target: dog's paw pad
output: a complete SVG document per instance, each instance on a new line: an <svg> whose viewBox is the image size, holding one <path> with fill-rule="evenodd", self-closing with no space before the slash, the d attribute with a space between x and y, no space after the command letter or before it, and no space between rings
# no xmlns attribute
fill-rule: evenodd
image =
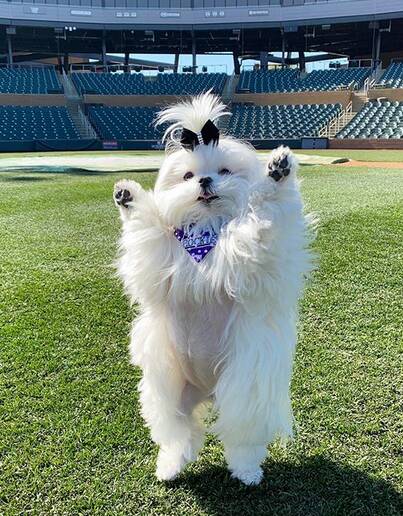
<svg viewBox="0 0 403 516"><path fill-rule="evenodd" d="M122 206L126 208L128 208L128 203L132 202L133 200L133 195L130 190L128 186L124 183L126 182L116 183L114 190L114 200L117 206Z"/></svg>
<svg viewBox="0 0 403 516"><path fill-rule="evenodd" d="M294 164L295 160L291 153L290 149L283 147L274 151L269 158L267 165L267 171L268 177L271 177L274 181L279 182L284 180L290 173Z"/></svg>
<svg viewBox="0 0 403 516"><path fill-rule="evenodd" d="M261 481L263 477L263 469L259 467L255 469L237 470L232 472L232 477L237 479L246 485L252 486L253 485L258 485Z"/></svg>
<svg viewBox="0 0 403 516"><path fill-rule="evenodd" d="M129 190L125 189L121 190L118 190L115 194L115 200L117 205L121 206L128 207L128 203L132 201L133 199L132 195L131 195Z"/></svg>

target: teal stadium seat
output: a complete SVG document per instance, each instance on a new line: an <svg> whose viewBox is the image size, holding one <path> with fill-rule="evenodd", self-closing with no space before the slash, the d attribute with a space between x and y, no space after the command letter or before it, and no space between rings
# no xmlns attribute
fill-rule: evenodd
<svg viewBox="0 0 403 516"><path fill-rule="evenodd" d="M242 72L238 83L237 90L239 93L246 92L260 93L269 92L290 92L301 91L301 81L299 78L299 72L295 69L287 69L283 70L269 70L247 71Z"/></svg>
<svg viewBox="0 0 403 516"><path fill-rule="evenodd" d="M244 104L232 104L232 117L225 117L222 127L228 134L244 139L285 139L300 138L304 136L316 136L319 130L329 122L342 109L339 104L318 105L274 106L252 106ZM161 140L165 127L154 128L154 122L159 108L143 107L118 107L90 106L88 114L91 122L101 139L126 140Z"/></svg>
<svg viewBox="0 0 403 516"><path fill-rule="evenodd" d="M354 89L358 89L362 87L365 80L371 73L371 68L337 68L339 69L315 70L301 78L298 69L245 71L241 73L239 82L237 88L238 93L243 93L247 92L256 93L267 93L284 92L289 93L303 91L319 91L334 90L350 86Z"/></svg>
<svg viewBox="0 0 403 516"><path fill-rule="evenodd" d="M8 141L12 140L19 141L48 140L59 140L80 139L80 135L73 122L66 108L58 106L0 106L0 141Z"/></svg>
<svg viewBox="0 0 403 516"><path fill-rule="evenodd" d="M139 73L126 74L124 73L106 73L76 72L72 74L72 79L77 91L81 94L122 95L193 95L201 93L211 89L213 93L221 94L228 76L224 73L198 74L194 75L190 74L167 74L163 73L150 77L146 77Z"/></svg>
<svg viewBox="0 0 403 516"><path fill-rule="evenodd" d="M394 62L389 65L382 75L377 84L377 87L392 88L396 89L399 88L403 88L403 62Z"/></svg>
<svg viewBox="0 0 403 516"><path fill-rule="evenodd" d="M403 102L377 101L377 100L366 103L357 114L338 134L335 138L342 139L399 139L403 138Z"/></svg>
<svg viewBox="0 0 403 516"><path fill-rule="evenodd" d="M54 93L59 94L63 93L63 89L61 85L58 77L54 69L50 67L40 67L24 68L0 68L0 93L23 94L43 94Z"/></svg>
<svg viewBox="0 0 403 516"><path fill-rule="evenodd" d="M308 74L303 81L303 91L320 91L335 90L346 87L352 86L353 89L359 89L363 86L365 79L369 77L371 70L370 68L336 68L338 69L319 70L315 70Z"/></svg>
<svg viewBox="0 0 403 516"><path fill-rule="evenodd" d="M163 128L154 128L154 122L159 109L155 107L118 107L90 106L88 112L89 119L94 128L101 139L108 140L161 140L163 135Z"/></svg>
<svg viewBox="0 0 403 516"><path fill-rule="evenodd" d="M249 140L262 139L298 139L305 136L317 136L320 129L326 125L333 118L341 111L341 104L286 105L270 106L254 106L243 104L234 104L232 107L233 116L229 117L225 126L226 132L236 137Z"/></svg>

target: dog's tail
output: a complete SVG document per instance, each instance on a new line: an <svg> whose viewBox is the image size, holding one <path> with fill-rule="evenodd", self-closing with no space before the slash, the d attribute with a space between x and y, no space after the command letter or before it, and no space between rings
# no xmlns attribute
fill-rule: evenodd
<svg viewBox="0 0 403 516"><path fill-rule="evenodd" d="M199 133L208 120L215 122L223 116L231 114L219 98L211 93L211 89L205 93L199 95L189 100L184 101L168 107L158 113L156 121L156 125L169 124L163 136L163 140L167 145L167 149L180 146L180 134L182 129L185 128L195 133Z"/></svg>

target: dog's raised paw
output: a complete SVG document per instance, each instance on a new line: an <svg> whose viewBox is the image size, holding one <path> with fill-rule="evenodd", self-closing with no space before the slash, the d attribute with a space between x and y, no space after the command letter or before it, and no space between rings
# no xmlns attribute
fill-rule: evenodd
<svg viewBox="0 0 403 516"><path fill-rule="evenodd" d="M292 170L296 165L295 158L290 149L286 147L281 146L273 151L270 155L267 164L267 175L277 182L283 181L289 175Z"/></svg>
<svg viewBox="0 0 403 516"><path fill-rule="evenodd" d="M130 186L128 181L120 181L114 185L114 193L113 195L116 206L122 206L128 209L129 203L133 201L133 194L131 191Z"/></svg>

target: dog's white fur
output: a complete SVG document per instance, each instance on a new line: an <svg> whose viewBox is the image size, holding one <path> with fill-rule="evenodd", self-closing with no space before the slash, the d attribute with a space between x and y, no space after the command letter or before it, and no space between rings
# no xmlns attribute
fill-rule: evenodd
<svg viewBox="0 0 403 516"><path fill-rule="evenodd" d="M307 274L313 264L308 249L310 219L304 215L296 174L298 162L288 148L280 147L269 155L268 168L274 169L279 160L287 157L291 173L278 182L271 178L251 147L228 137L222 137L218 145L198 145L194 151L183 150L176 141L174 128L185 127L195 132L200 131L207 119L218 120L226 108L212 95L206 94L165 110L160 114L160 121L173 123L167 133L169 139L168 153L159 172L154 191L145 191L135 181L120 181L115 188L128 190L133 198L126 207L119 206L123 225L119 272L131 301L139 303L140 313L132 326L130 350L132 363L142 368L143 376L140 385L142 414L150 429L152 438L160 447L156 473L159 479L168 480L175 478L187 463L195 459L203 441L206 402L211 401L218 414L212 429L224 443L225 456L232 474L246 484L258 484L262 477L261 463L266 456L266 446L277 437L284 438L292 434L293 420L289 390L296 339L297 303ZM188 254L173 234L174 228L191 225L205 228L212 227L219 235L218 244L199 264ZM208 204L200 201L201 189L198 179L204 176L213 178L212 190L219 198ZM190 170L195 176L187 182L182 178ZM221 169L228 169L232 174L219 175Z"/></svg>

